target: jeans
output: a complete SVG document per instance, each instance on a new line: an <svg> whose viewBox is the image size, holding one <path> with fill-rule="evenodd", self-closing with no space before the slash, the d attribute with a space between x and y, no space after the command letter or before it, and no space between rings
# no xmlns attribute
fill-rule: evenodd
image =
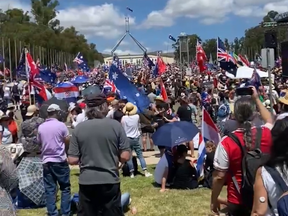
<svg viewBox="0 0 288 216"><path fill-rule="evenodd" d="M79 185L79 208L77 216L124 216L121 204L121 198L120 183L115 184L110 184L88 185Z"/></svg>
<svg viewBox="0 0 288 216"><path fill-rule="evenodd" d="M142 151L139 140L139 138L127 138L129 139L131 151L133 151L133 149L136 153L137 157L139 160L143 171L147 169L145 160L143 156ZM134 172L133 162L132 161L132 157L133 157L131 153L131 157L130 159L127 163L131 174L131 172Z"/></svg>
<svg viewBox="0 0 288 216"><path fill-rule="evenodd" d="M130 198L130 194L129 193L125 193L121 195L121 204L123 211L127 210L128 206L129 206Z"/></svg>
<svg viewBox="0 0 288 216"><path fill-rule="evenodd" d="M58 163L54 162L49 162L45 164L43 164L43 169L44 183L46 199L47 205L46 203L47 208L48 216L58 216L59 214L56 204L57 183L59 184L61 192L61 212L62 216L67 216L70 214L71 202L70 179L70 170L69 166L67 162L62 162Z"/></svg>

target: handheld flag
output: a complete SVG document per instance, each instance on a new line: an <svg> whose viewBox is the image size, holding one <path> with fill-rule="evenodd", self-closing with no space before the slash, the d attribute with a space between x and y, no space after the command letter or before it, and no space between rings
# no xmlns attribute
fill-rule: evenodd
<svg viewBox="0 0 288 216"><path fill-rule="evenodd" d="M150 102L148 97L140 92L138 90L135 85L133 85L125 75L113 64L110 67L109 76L109 80L113 82L120 93L120 97L126 99L130 102L136 105L139 111L142 112L149 107Z"/></svg>
<svg viewBox="0 0 288 216"><path fill-rule="evenodd" d="M197 39L196 50L197 54L196 52L196 58L197 62L200 72L202 72L206 70L207 70L207 68L205 64L207 61L208 60L205 52L202 46L201 41L200 39Z"/></svg>
<svg viewBox="0 0 288 216"><path fill-rule="evenodd" d="M144 63L150 68L148 69L152 69L153 65L154 67L155 65L152 60L148 57L147 53L145 51L143 58Z"/></svg>
<svg viewBox="0 0 288 216"><path fill-rule="evenodd" d="M258 90L261 85L262 87L261 78L256 69L255 67L250 81L250 85L255 86L256 89Z"/></svg>
<svg viewBox="0 0 288 216"><path fill-rule="evenodd" d="M206 152L205 143L208 141L213 141L217 146L221 139L217 126L214 123L208 112L207 112L204 107L202 110L202 132L201 130L202 138L203 138L198 148L198 152L197 167L198 175L200 179L204 177L204 165Z"/></svg>
<svg viewBox="0 0 288 216"><path fill-rule="evenodd" d="M83 56L79 51L78 53L74 59L73 62L77 63L79 69L83 70L83 72L89 72L90 70L90 69L87 63L86 58L85 60Z"/></svg>
<svg viewBox="0 0 288 216"><path fill-rule="evenodd" d="M168 38L174 42L177 42L177 40L170 34Z"/></svg>
<svg viewBox="0 0 288 216"><path fill-rule="evenodd" d="M229 73L233 74L236 78L237 68L237 63L233 57L226 51L225 46L223 41L218 37L217 44L217 59L220 64L220 66L221 68Z"/></svg>

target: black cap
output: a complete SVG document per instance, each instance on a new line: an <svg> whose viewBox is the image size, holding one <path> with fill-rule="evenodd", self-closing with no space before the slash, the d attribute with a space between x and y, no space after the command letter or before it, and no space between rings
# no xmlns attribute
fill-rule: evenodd
<svg viewBox="0 0 288 216"><path fill-rule="evenodd" d="M88 107L96 107L101 105L105 103L107 98L106 97L104 94L100 93L101 94L88 94L85 99L85 102Z"/></svg>

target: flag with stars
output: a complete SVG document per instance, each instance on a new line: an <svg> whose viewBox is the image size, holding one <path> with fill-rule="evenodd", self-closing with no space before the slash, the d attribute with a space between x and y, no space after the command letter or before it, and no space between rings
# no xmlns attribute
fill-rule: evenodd
<svg viewBox="0 0 288 216"><path fill-rule="evenodd" d="M79 52L74 59L73 62L77 63L79 69L83 70L83 72L89 72L90 70L90 69L86 60L80 52Z"/></svg>
<svg viewBox="0 0 288 216"><path fill-rule="evenodd" d="M222 69L232 74L236 77L237 69L237 63L233 57L226 51L225 46L223 41L218 37L217 44L217 59L220 64L221 69Z"/></svg>
<svg viewBox="0 0 288 216"><path fill-rule="evenodd" d="M40 79L41 77L41 80L47 83L51 84L55 84L57 79L56 73L53 73L49 68L45 67L46 68L42 67L38 70L40 71L39 76Z"/></svg>
<svg viewBox="0 0 288 216"><path fill-rule="evenodd" d="M113 64L110 66L109 75L109 80L113 82L120 93L120 97L124 99L126 99L130 102L136 105L140 113L141 112L142 112L149 107L150 102L148 97L137 89L135 85L132 84L129 80L120 70L118 70L120 69Z"/></svg>

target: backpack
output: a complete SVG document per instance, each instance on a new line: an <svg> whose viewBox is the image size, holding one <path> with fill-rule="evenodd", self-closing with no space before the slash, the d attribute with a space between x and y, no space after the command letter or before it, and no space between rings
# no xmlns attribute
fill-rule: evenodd
<svg viewBox="0 0 288 216"><path fill-rule="evenodd" d="M217 117L222 118L223 118L227 117L230 113L230 109L229 104L225 103L223 103L223 104L219 106L217 113Z"/></svg>
<svg viewBox="0 0 288 216"><path fill-rule="evenodd" d="M284 181L282 177L276 169L271 167L265 166L265 168L274 180L275 184L276 185L280 186L280 189L282 194L278 200L277 203L277 211L279 216L288 216L288 187ZM273 209L270 210L273 211Z"/></svg>
<svg viewBox="0 0 288 216"><path fill-rule="evenodd" d="M233 183L239 194L241 194L242 199L242 203L247 209L252 210L253 202L253 197L254 193L253 184L254 186L256 172L259 167L263 165L267 162L269 158L269 154L263 154L260 148L262 133L262 129L261 127L257 127L256 137L255 144L255 148L252 150L247 151L246 149L241 143L236 135L232 133L228 134L228 138L229 136L238 146L241 149L242 159L241 165L242 169L242 183L240 188L238 184L234 174L232 172L232 179Z"/></svg>
<svg viewBox="0 0 288 216"><path fill-rule="evenodd" d="M12 91L13 95L19 95L19 92L18 85L14 85L12 88Z"/></svg>

